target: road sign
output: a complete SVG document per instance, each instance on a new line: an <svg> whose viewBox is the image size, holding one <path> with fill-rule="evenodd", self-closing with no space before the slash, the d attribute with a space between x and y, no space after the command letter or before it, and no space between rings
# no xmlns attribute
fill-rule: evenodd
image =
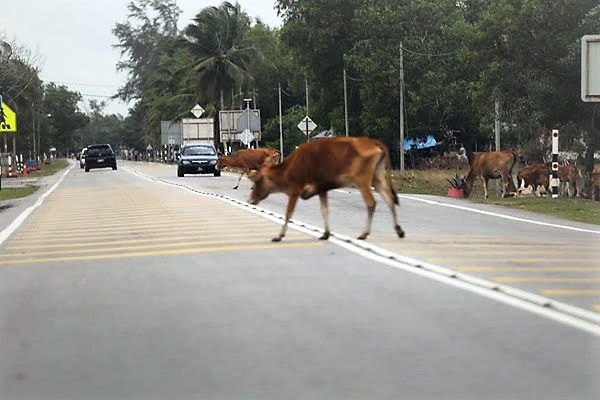
<svg viewBox="0 0 600 400"><path fill-rule="evenodd" d="M600 102L600 35L586 35L582 37L581 44L581 97L584 102Z"/></svg>
<svg viewBox="0 0 600 400"><path fill-rule="evenodd" d="M251 131L249 129L245 129L241 134L240 137L240 139L247 147L251 141L252 142L255 138Z"/></svg>
<svg viewBox="0 0 600 400"><path fill-rule="evenodd" d="M247 129L250 129L251 131L258 132L260 131L260 123L261 125L260 119L253 111L249 109L245 109L243 113L237 118L236 125L238 132L242 132Z"/></svg>
<svg viewBox="0 0 600 400"><path fill-rule="evenodd" d="M2 96L0 96L0 132L17 132L17 123L16 114L6 103L2 102Z"/></svg>
<svg viewBox="0 0 600 400"><path fill-rule="evenodd" d="M317 126L310 118L311 117L307 116L301 120L297 127L308 136Z"/></svg>
<svg viewBox="0 0 600 400"><path fill-rule="evenodd" d="M193 115L197 118L200 118L204 112L205 111L198 103L197 105L193 107L191 111Z"/></svg>

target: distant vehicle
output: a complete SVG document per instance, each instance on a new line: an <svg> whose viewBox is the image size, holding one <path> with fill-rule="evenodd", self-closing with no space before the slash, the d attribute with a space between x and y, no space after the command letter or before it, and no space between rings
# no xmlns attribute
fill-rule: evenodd
<svg viewBox="0 0 600 400"><path fill-rule="evenodd" d="M113 150L110 144L96 144L87 146L84 169L85 167L85 172L89 172L90 169L99 168L105 168L109 167L115 170L117 169L116 158Z"/></svg>
<svg viewBox="0 0 600 400"><path fill-rule="evenodd" d="M83 169L85 165L85 160L87 149L87 147L84 147L81 152L79 156L80 165L80 169Z"/></svg>
<svg viewBox="0 0 600 400"><path fill-rule="evenodd" d="M218 159L217 152L213 144L205 143L197 143L183 146L178 162L177 175L178 177L182 177L186 174L208 174L212 173L216 177L220 176L221 172L216 167Z"/></svg>

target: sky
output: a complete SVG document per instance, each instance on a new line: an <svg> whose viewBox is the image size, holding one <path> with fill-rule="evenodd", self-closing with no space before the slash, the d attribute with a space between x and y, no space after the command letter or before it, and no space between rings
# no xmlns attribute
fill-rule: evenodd
<svg viewBox="0 0 600 400"><path fill-rule="evenodd" d="M131 0L20 0L11 2L2 0L3 5L0 10L0 39L18 47L28 48L31 58L40 69L40 76L43 81L67 86L70 90L80 92L85 100L79 105L83 112L89 111L88 100L106 101L105 113L110 114L116 113L126 116L129 104L109 99L127 79L125 72L116 72L116 65L120 59L119 50L112 47L118 42L112 31L116 23L126 22L128 12L127 5ZM283 24L274 7L275 0L237 0L243 10L253 18L259 18L266 24L272 27L279 27ZM180 30L188 25L199 11L206 7L220 5L222 0L175 0L182 11L178 21Z"/></svg>

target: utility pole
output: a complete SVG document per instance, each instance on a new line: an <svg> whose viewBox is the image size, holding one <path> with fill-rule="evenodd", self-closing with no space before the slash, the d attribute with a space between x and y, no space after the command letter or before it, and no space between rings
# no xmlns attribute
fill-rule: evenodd
<svg viewBox="0 0 600 400"><path fill-rule="evenodd" d="M400 41L400 102L400 147L399 145L400 153L400 171L402 175L404 172L404 149L403 145L404 141L404 83L403 55L403 45Z"/></svg>
<svg viewBox="0 0 600 400"><path fill-rule="evenodd" d="M500 103L498 99L496 99L495 102L495 118L494 122L495 140L495 148L496 152L501 150L500 143Z"/></svg>
<svg viewBox="0 0 600 400"><path fill-rule="evenodd" d="M349 136L349 126L348 115L347 94L347 83L346 74L346 70L344 67L343 74L344 94L344 102L345 122L345 132L346 136Z"/></svg>
<svg viewBox="0 0 600 400"><path fill-rule="evenodd" d="M283 148L283 143L282 122L282 104L281 89L281 85L279 82L278 87L279 108L279 126L280 146L280 157L282 161L284 157Z"/></svg>

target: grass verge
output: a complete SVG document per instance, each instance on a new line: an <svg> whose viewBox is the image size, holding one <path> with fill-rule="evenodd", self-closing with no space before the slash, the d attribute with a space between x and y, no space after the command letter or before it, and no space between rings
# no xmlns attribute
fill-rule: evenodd
<svg viewBox="0 0 600 400"><path fill-rule="evenodd" d="M37 191L38 187L36 186L27 186L29 187L11 188L3 188L0 192L0 201L7 200L15 199L25 197Z"/></svg>
<svg viewBox="0 0 600 400"><path fill-rule="evenodd" d="M531 196L518 198L499 198L496 194L496 181L491 179L488 190L489 194L488 199L483 199L483 189L481 183L477 180L468 201L510 207L533 212L550 215L570 220L600 225L600 202L579 198L565 198L535 197ZM402 176L399 171L393 171L393 183L400 194L426 194L442 196L447 196L447 189L451 186L446 179L452 179L455 175L464 176L469 172L466 170L406 170Z"/></svg>

